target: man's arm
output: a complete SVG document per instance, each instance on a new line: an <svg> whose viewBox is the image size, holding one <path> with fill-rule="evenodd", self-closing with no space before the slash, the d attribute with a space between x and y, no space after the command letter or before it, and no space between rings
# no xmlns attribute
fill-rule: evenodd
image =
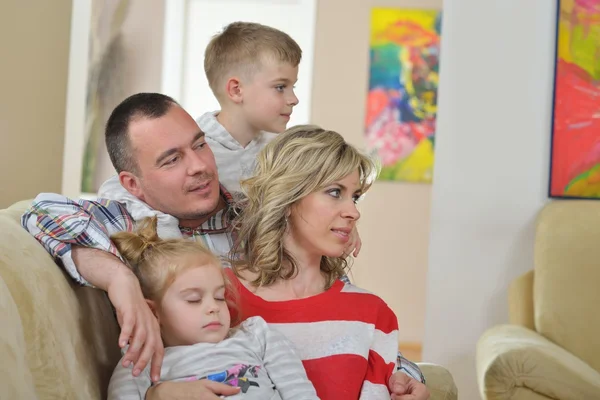
<svg viewBox="0 0 600 400"><path fill-rule="evenodd" d="M62 264L68 274L78 283L86 285L93 285L81 273L72 258L71 247L75 245L102 250L120 258L118 251L110 239L110 235L123 231L132 231L134 227L133 220L123 205L117 202L101 199L97 201L75 200L56 194L42 193L36 197L31 206L22 217L21 222L23 227L58 261Z"/></svg>
<svg viewBox="0 0 600 400"><path fill-rule="evenodd" d="M126 368L131 363L135 363L133 370L136 377L152 358L151 376L158 381L164 351L157 321L144 299L137 279L130 269L121 261L119 253L110 239L110 235L123 231L132 231L134 226L131 216L120 203L102 199L97 201L73 200L57 194L40 194L22 218L22 226L38 240L51 255L62 264L68 273L79 283L94 286L106 291L116 311L121 330L119 345L122 349L129 341L130 345L123 359L123 364Z"/></svg>

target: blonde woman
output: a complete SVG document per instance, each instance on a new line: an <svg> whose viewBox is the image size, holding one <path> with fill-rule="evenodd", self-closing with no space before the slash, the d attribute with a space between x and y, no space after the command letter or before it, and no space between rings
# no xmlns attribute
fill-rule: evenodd
<svg viewBox="0 0 600 400"><path fill-rule="evenodd" d="M344 141L340 134L313 126L297 126L279 135L260 153L254 177L241 183L247 199L236 222L238 238L229 275L238 292L241 318L260 316L294 343L320 399L390 399L389 381L396 368L398 328L396 316L382 299L343 280L348 267L344 251L360 215L355 204L368 189L378 170L372 160Z"/></svg>
<svg viewBox="0 0 600 400"><path fill-rule="evenodd" d="M251 399L313 400L318 399L298 357L287 339L267 326L266 322L260 317L249 318L237 329L230 329L236 322L231 320L229 308L236 309L236 305L225 294L227 284L221 264L213 254L199 243L182 239L163 240L158 238L155 217L143 221L138 232L121 232L111 237L120 253L138 277L144 295L160 326L165 353L159 382L207 380L212 384L220 382L239 389L227 391L228 398ZM149 366L134 378L131 373L132 366L126 368L121 361L116 367L109 385L108 400L142 400L152 385ZM213 389L218 390L218 385L213 385Z"/></svg>

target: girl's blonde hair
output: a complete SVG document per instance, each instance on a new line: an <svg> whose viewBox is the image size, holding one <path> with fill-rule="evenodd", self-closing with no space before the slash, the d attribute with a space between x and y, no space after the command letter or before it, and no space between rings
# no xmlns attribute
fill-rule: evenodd
<svg viewBox="0 0 600 400"><path fill-rule="evenodd" d="M287 227L287 217L291 206L306 196L339 180L358 170L362 194L366 192L377 175L379 169L374 160L346 142L340 134L312 125L303 125L291 128L280 134L262 150L259 156L254 176L241 182L242 189L246 197L240 206L239 214L234 222L237 233L237 238L231 257L234 270L237 274L244 270L257 274L257 278L251 283L256 286L269 285L280 279L291 279L297 272L297 266L294 259L284 247L283 241ZM336 257L323 257L321 261L321 270L327 275L327 287L331 286L335 280L343 276L347 269L346 256Z"/></svg>
<svg viewBox="0 0 600 400"><path fill-rule="evenodd" d="M140 281L140 285L145 298L159 302L161 301L166 291L180 273L190 268L211 264L219 268L221 264L217 257L198 242L182 239L159 239L157 232L157 217L151 217L141 221L136 232L119 232L111 237L121 255ZM225 274L223 274L225 285L229 289Z"/></svg>

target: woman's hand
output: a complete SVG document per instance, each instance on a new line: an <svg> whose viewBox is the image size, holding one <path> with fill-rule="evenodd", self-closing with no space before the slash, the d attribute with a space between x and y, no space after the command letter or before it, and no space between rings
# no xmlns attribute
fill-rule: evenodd
<svg viewBox="0 0 600 400"><path fill-rule="evenodd" d="M362 244L362 242L359 235L357 230L356 225L355 225L352 230L348 244L344 252L344 255L347 256L351 254L354 256L352 257L357 257L360 251Z"/></svg>

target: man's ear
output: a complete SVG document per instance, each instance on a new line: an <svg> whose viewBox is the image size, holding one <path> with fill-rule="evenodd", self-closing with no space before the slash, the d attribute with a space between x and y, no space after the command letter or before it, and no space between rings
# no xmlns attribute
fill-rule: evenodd
<svg viewBox="0 0 600 400"><path fill-rule="evenodd" d="M125 171L121 171L119 174L119 180L121 184L129 193L143 201L144 201L144 194L141 186L139 180L139 178L132 173Z"/></svg>
<svg viewBox="0 0 600 400"><path fill-rule="evenodd" d="M240 78L236 77L232 77L227 80L225 89L226 93L225 93L228 98L235 103L238 104L242 103L243 99L242 92L242 84Z"/></svg>

